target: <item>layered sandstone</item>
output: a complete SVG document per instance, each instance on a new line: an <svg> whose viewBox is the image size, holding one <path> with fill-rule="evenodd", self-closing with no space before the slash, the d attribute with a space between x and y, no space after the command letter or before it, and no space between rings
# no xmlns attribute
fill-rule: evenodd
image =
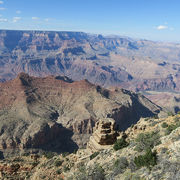
<svg viewBox="0 0 180 180"><path fill-rule="evenodd" d="M115 121L113 119L109 118L105 118L100 120L99 120L96 124L93 130L94 131L87 145L87 149L88 148L92 151L97 151L102 149L106 149L110 147L107 145L113 145L115 142L117 138L117 132L115 130Z"/></svg>
<svg viewBox="0 0 180 180"><path fill-rule="evenodd" d="M91 82L105 87L116 86L126 88L133 90L176 90L180 90L179 80L180 76L179 68L180 70L179 56L180 48L179 44L154 42L145 40L137 40L126 37L104 37L100 35L92 35L81 32L68 32L22 31L18 31L0 30L0 82L14 78L19 72L25 72L34 76L59 75L67 76L75 80L87 79Z"/></svg>

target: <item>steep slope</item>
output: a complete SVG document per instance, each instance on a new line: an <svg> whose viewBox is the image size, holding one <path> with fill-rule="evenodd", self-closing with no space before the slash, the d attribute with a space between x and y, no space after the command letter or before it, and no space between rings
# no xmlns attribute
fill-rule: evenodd
<svg viewBox="0 0 180 180"><path fill-rule="evenodd" d="M116 128L122 130L126 129L138 121L140 117L152 116L158 113L162 109L154 104L142 95L133 93L129 91L122 89L111 91L92 84L85 80L74 82L66 77L59 77L50 76L43 78L32 77L26 74L22 73L15 79L4 83L0 83L0 150L3 151L13 149L38 149L49 150L58 152L65 151L72 151L77 148L85 146L96 122L101 118L113 118L116 122Z"/></svg>
<svg viewBox="0 0 180 180"><path fill-rule="evenodd" d="M146 97L147 97L152 101L158 105L162 107L165 107L169 112L174 113L174 114L179 112L180 110L180 96L179 92L159 92L151 91L147 91L146 93Z"/></svg>
<svg viewBox="0 0 180 180"><path fill-rule="evenodd" d="M3 81L14 78L18 73L23 72L36 76L59 75L67 76L74 80L88 79L91 83L100 85L105 87L114 86L128 88L132 90L179 90L180 88L179 80L180 74L179 70L180 68L179 56L180 58L180 45L178 44L154 42L145 40L136 40L124 37L105 37L101 35L91 35L80 32L55 32L33 31L14 31L0 30L0 81Z"/></svg>
<svg viewBox="0 0 180 180"><path fill-rule="evenodd" d="M162 179L163 180L179 180L180 174L180 164L179 160L180 154L180 115L157 119L151 118L142 118L133 126L129 128L118 137L118 141L122 143L122 137L126 138L126 146L121 146L124 144L121 144L120 149L115 149L113 145L105 145L104 142L109 143L108 137L107 135L105 141L99 141L99 145L100 149L93 153L87 149L80 149L76 152L70 154L64 153L59 155L52 153L45 153L44 155L32 154L25 154L11 158L0 160L0 179L33 179L31 180L39 179L52 179L57 180L61 179L68 180L81 180L79 179L88 180L130 180L134 179L143 180L147 180L151 179L156 180ZM113 130L113 122L109 119L103 119L100 124L97 123L98 132L108 135L114 133L114 131L109 132L106 130ZM96 136L97 128L91 137ZM148 153L145 152L149 152L147 158L142 158ZM150 147L152 151L146 151ZM113 136L111 136L111 137L113 141ZM136 160L138 157L139 161Z"/></svg>

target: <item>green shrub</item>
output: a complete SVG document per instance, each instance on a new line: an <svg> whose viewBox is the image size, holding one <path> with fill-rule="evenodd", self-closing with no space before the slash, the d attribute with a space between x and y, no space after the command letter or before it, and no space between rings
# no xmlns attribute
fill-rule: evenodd
<svg viewBox="0 0 180 180"><path fill-rule="evenodd" d="M176 122L174 123L178 123L180 119L180 118L176 116L176 118L175 116L173 120Z"/></svg>
<svg viewBox="0 0 180 180"><path fill-rule="evenodd" d="M165 153L169 150L166 148L162 148L161 151L161 153Z"/></svg>
<svg viewBox="0 0 180 180"><path fill-rule="evenodd" d="M155 119L159 119L159 118L157 114L156 114L152 117Z"/></svg>
<svg viewBox="0 0 180 180"><path fill-rule="evenodd" d="M101 92L101 88L98 84L96 87L97 92Z"/></svg>
<svg viewBox="0 0 180 180"><path fill-rule="evenodd" d="M95 152L91 155L90 156L90 160L94 159L99 153L100 152Z"/></svg>
<svg viewBox="0 0 180 180"><path fill-rule="evenodd" d="M129 170L127 170L124 174L125 177L124 180L145 180L145 178L141 178L139 174L136 173Z"/></svg>
<svg viewBox="0 0 180 180"><path fill-rule="evenodd" d="M159 133L157 132L151 132L149 133L142 133L138 135L135 141L136 141L136 145L135 150L139 152L144 151L150 148L152 148L157 145L161 143Z"/></svg>
<svg viewBox="0 0 180 180"><path fill-rule="evenodd" d="M95 166L88 171L88 175L89 179L96 180L105 180L105 174L104 169L100 166L96 164Z"/></svg>
<svg viewBox="0 0 180 180"><path fill-rule="evenodd" d="M68 177L67 180L90 180L88 178L88 174L86 168L84 164L80 164L82 165L77 168L77 171L74 172L72 176Z"/></svg>
<svg viewBox="0 0 180 180"><path fill-rule="evenodd" d="M159 123L158 121L154 121L149 125L153 127L154 126Z"/></svg>
<svg viewBox="0 0 180 180"><path fill-rule="evenodd" d="M33 167L35 167L41 162L37 161L34 161L32 164Z"/></svg>
<svg viewBox="0 0 180 180"><path fill-rule="evenodd" d="M105 180L105 174L104 169L100 166L96 164L92 167L89 167L87 170L85 166L80 167L74 174L72 174L74 175L67 179L69 180L73 179L78 180Z"/></svg>
<svg viewBox="0 0 180 180"><path fill-rule="evenodd" d="M168 112L167 115L170 116L174 116L173 112Z"/></svg>
<svg viewBox="0 0 180 180"><path fill-rule="evenodd" d="M30 155L30 153L29 152L25 152L21 155L23 156L27 156L26 157Z"/></svg>
<svg viewBox="0 0 180 180"><path fill-rule="evenodd" d="M76 154L78 150L76 148L73 152L73 154Z"/></svg>
<svg viewBox="0 0 180 180"><path fill-rule="evenodd" d="M70 170L71 169L67 166L63 166L65 167L63 168L64 172L66 172Z"/></svg>
<svg viewBox="0 0 180 180"><path fill-rule="evenodd" d="M124 169L128 166L128 162L126 157L121 157L114 162L114 167L121 167L119 168Z"/></svg>
<svg viewBox="0 0 180 180"><path fill-rule="evenodd" d="M180 115L180 111L179 111L176 113Z"/></svg>
<svg viewBox="0 0 180 180"><path fill-rule="evenodd" d="M20 157L17 157L13 160L11 161L16 162L23 162L25 160Z"/></svg>
<svg viewBox="0 0 180 180"><path fill-rule="evenodd" d="M55 166L58 167L62 165L63 161L64 160L56 160L55 162Z"/></svg>
<svg viewBox="0 0 180 180"><path fill-rule="evenodd" d="M88 180L88 171L87 173L85 165L83 165L79 167L78 170L79 171L76 171L72 178L72 179L79 180Z"/></svg>
<svg viewBox="0 0 180 180"><path fill-rule="evenodd" d="M110 95L108 90L105 89L101 92L104 97L109 98L109 94Z"/></svg>
<svg viewBox="0 0 180 180"><path fill-rule="evenodd" d="M121 173L123 173L128 166L129 164L126 157L121 157L114 162L113 176L115 176Z"/></svg>
<svg viewBox="0 0 180 180"><path fill-rule="evenodd" d="M147 121L151 118L148 117L143 120L146 121Z"/></svg>
<svg viewBox="0 0 180 180"><path fill-rule="evenodd" d="M62 172L59 168L56 172L56 174L61 174Z"/></svg>
<svg viewBox="0 0 180 180"><path fill-rule="evenodd" d="M129 144L125 139L126 138L120 138L122 139L118 139L115 143L113 147L114 150L116 151L123 148L127 147Z"/></svg>
<svg viewBox="0 0 180 180"><path fill-rule="evenodd" d="M167 128L168 126L169 125L165 122L164 121L161 125L162 128Z"/></svg>
<svg viewBox="0 0 180 180"><path fill-rule="evenodd" d="M49 151L50 152L44 152L43 155L48 159L50 159L54 157L56 155L54 153Z"/></svg>
<svg viewBox="0 0 180 180"><path fill-rule="evenodd" d="M137 157L135 157L134 162L138 168L140 168L144 166L150 168L157 164L157 155L156 151L154 152L153 153L151 149L148 149L145 154L146 155L141 155Z"/></svg>
<svg viewBox="0 0 180 180"><path fill-rule="evenodd" d="M169 125L166 130L165 133L165 135L169 135L172 131L179 127L180 127L180 122L177 122L179 123Z"/></svg>
<svg viewBox="0 0 180 180"><path fill-rule="evenodd" d="M70 154L69 153L69 152L64 152L63 151L62 156L65 157Z"/></svg>

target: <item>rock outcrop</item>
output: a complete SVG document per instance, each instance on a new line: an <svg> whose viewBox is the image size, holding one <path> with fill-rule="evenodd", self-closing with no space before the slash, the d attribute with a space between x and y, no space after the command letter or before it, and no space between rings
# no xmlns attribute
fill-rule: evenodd
<svg viewBox="0 0 180 180"><path fill-rule="evenodd" d="M93 131L94 131L87 145L87 149L88 148L92 151L97 151L102 149L106 149L110 147L107 145L113 145L115 142L117 138L117 132L115 130L115 122L114 120L109 118L105 118L100 120L96 123L94 128Z"/></svg>
<svg viewBox="0 0 180 180"><path fill-rule="evenodd" d="M101 148L93 151L88 148L80 149L76 152L69 154L65 153L59 155L51 153L37 154L23 154L20 156L12 157L0 160L0 179L28 179L37 180L51 179L55 180L64 179L71 179L76 180L83 179L87 180L92 179L111 179L115 180L132 179L150 179L157 180L161 179L166 180L179 180L180 174L180 161L179 163L180 155L180 115L176 115L158 119L150 118L140 119L137 124L127 130L124 134L129 145L116 151L111 145L101 145L97 143ZM97 131L99 135L104 134L109 134L111 129L113 129L114 120L110 119L100 119L99 123L96 123L96 127L93 136L98 137L94 135ZM146 148L150 146L152 151L156 158L153 161L157 162L152 165L152 157L150 152L147 159L146 153ZM138 162L146 162L146 164L142 164L142 167L139 167L139 163L135 163L135 159L138 157L143 157L146 156ZM102 142L99 137L97 142L108 143L104 137ZM142 141L137 141L137 137L143 137ZM136 147L142 147L140 149Z"/></svg>

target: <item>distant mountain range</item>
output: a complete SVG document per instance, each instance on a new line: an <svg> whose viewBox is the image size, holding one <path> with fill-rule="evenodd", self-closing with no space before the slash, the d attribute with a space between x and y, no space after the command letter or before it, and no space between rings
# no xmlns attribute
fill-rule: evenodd
<svg viewBox="0 0 180 180"><path fill-rule="evenodd" d="M93 35L81 32L63 32L29 31L20 31L0 30L0 81L4 81L15 78L19 72L24 72L36 76L59 75L67 76L74 80L79 80L86 79L91 82L106 87L116 86L130 89L136 91L152 90L157 91L165 90L172 91L180 91L180 44L164 43L142 40L136 40L126 37L111 36L107 37L100 35Z"/></svg>

